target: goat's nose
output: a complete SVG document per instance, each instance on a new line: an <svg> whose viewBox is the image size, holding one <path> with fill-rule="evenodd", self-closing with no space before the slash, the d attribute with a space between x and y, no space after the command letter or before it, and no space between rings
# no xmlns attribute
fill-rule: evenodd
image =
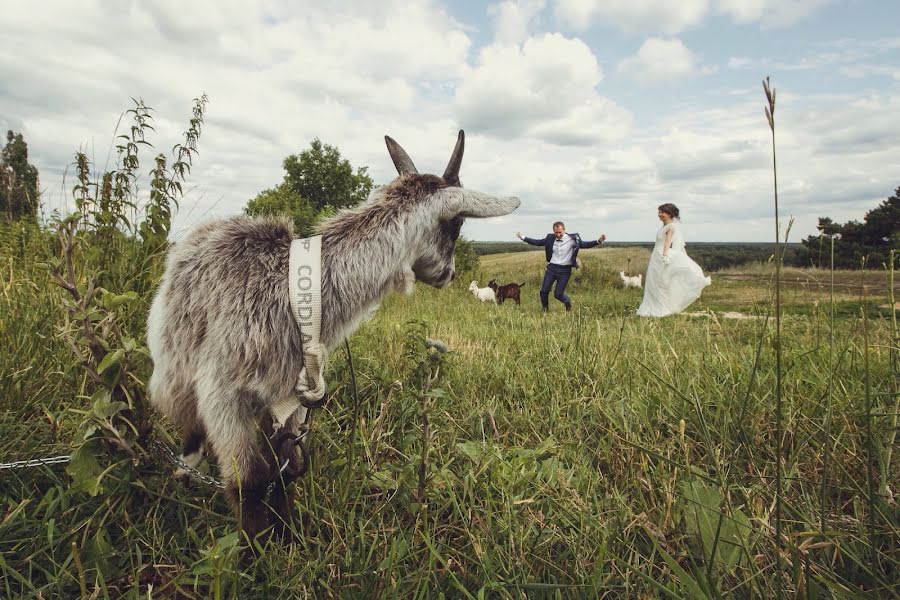
<svg viewBox="0 0 900 600"><path fill-rule="evenodd" d="M453 271L452 270L450 278L452 282L454 279L455 281L456 275L455 271Z"/></svg>

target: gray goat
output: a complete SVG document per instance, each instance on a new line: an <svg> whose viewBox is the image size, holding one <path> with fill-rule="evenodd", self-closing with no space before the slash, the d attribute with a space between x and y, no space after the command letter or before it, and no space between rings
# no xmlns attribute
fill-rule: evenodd
<svg viewBox="0 0 900 600"><path fill-rule="evenodd" d="M278 400L292 394L303 364L298 326L291 311L288 292L289 249L294 236L290 219L235 217L198 226L170 249L163 278L148 317L148 344L155 367L148 387L151 403L183 430L183 459L193 467L201 461L206 442L210 443L226 486L226 494L244 532L252 539L273 525L282 536L291 522L291 493L281 490L265 505L268 485L276 473L271 450L260 439L273 431L269 408ZM454 152L442 177L419 173L405 151L390 136L384 138L399 176L387 185L376 188L364 204L342 212L322 224L322 314L321 341L329 351L354 331L392 289L409 294L416 280L441 288L454 278L454 249L464 219L506 215L520 206L517 197L496 197L463 188L458 177L464 149L464 131L460 131Z"/></svg>

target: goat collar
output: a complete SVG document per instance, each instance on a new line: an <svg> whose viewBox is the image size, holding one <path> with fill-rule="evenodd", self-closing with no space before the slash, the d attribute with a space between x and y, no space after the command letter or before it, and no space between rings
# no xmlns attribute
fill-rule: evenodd
<svg viewBox="0 0 900 600"><path fill-rule="evenodd" d="M326 389L323 372L326 355L326 350L320 339L322 316L322 300L321 235L309 238L293 240L290 248L288 281L291 309L300 330L303 364L296 386L296 393L277 402L270 408L276 430L280 429L297 410L302 408L301 420L305 420L310 406L318 403L325 397Z"/></svg>

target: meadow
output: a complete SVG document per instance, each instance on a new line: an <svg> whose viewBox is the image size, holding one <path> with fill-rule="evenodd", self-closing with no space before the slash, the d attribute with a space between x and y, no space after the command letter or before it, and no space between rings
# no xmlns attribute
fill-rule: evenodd
<svg viewBox="0 0 900 600"><path fill-rule="evenodd" d="M123 238L116 254L92 252L87 241L78 257L93 267L110 290L136 289L135 278L108 265L132 264L148 283L133 296L105 301L117 316L66 310L71 301L50 276L61 243L31 228L0 229L0 461L64 455L88 440L133 437L134 443L92 445L101 471L86 475L71 464L0 471L0 596L7 598L358 598L603 598L887 598L900 596L900 511L897 506L898 334L888 271L825 271L784 269L782 335L774 334L771 262L723 270L686 314L655 321L633 317L642 292L619 289L618 272L644 270L647 248L606 248L587 251L569 290L576 307L567 315L553 299L549 315L540 316L537 292L544 269L541 252L484 255L477 270L442 291L419 285L411 296L392 296L349 342L350 354L335 350L327 372L332 399L316 416L311 441L312 469L298 484L296 544L264 546L260 558L248 558L220 490L204 482L172 479L174 466L153 442L176 448L175 427L149 414L153 428L128 430L112 413L138 409L139 393L118 405L96 394L99 384L72 354L80 321L120 327L128 389L141 390L150 370L141 330L162 255L144 256ZM474 277L482 286L492 277L525 283L522 305L480 305L465 288ZM779 440L775 414L776 373L773 348L780 342L783 354L783 433ZM776 539L776 510L781 518L781 539ZM200 470L215 475L215 466L203 462ZM776 504L776 478L784 490Z"/></svg>

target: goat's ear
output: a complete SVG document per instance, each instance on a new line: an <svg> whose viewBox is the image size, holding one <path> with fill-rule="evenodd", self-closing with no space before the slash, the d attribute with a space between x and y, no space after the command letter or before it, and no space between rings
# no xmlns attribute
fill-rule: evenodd
<svg viewBox="0 0 900 600"><path fill-rule="evenodd" d="M519 199L515 197L503 197L493 196L472 190L468 190L461 188L446 188L444 192L445 196L442 217L449 219L459 217L484 218L501 216L509 214L519 207L520 203Z"/></svg>
<svg viewBox="0 0 900 600"><path fill-rule="evenodd" d="M461 183L459 177L459 173L464 152L465 142L464 130L459 130L457 142L448 164L442 177L449 184L456 187L461 187Z"/></svg>
<svg viewBox="0 0 900 600"><path fill-rule="evenodd" d="M398 143L389 136L385 135L385 141L391 158L397 170L399 175L412 174L417 174L418 172L415 166L406 152Z"/></svg>

